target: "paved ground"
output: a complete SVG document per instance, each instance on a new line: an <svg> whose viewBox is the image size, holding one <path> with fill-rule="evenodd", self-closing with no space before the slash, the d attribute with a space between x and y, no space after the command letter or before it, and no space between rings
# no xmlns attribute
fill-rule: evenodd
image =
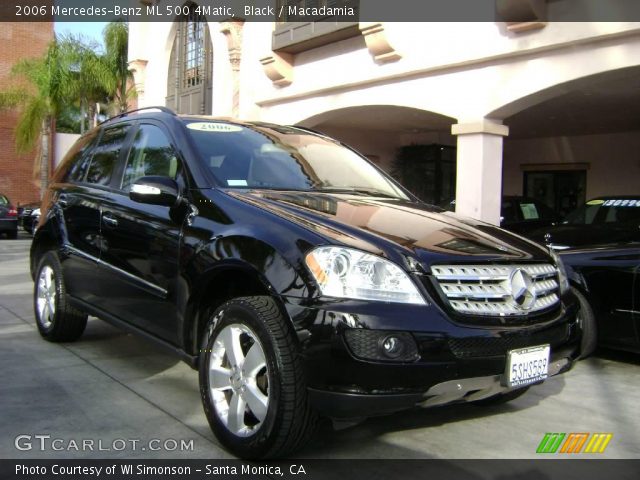
<svg viewBox="0 0 640 480"><path fill-rule="evenodd" d="M96 319L91 319L85 335L75 344L52 344L40 339L34 324L31 299L32 282L28 274L27 257L30 238L22 234L17 241L0 239L0 413L0 458L229 458L213 439L200 405L196 373L187 366L137 338L115 329ZM358 426L335 432L326 424L311 443L299 456L311 458L536 458L535 450L545 432L612 432L614 436L604 456L608 458L640 458L640 356L606 353L582 362L568 375L552 379L510 404L499 407L479 407L468 405L407 412L368 421ZM190 451L176 451L173 440L193 443ZM94 451L76 451L84 440L93 441ZM50 435L44 439L45 451L40 450L41 441L35 435ZM151 451L167 441L168 451ZM29 435L18 440L19 449L14 445L19 435Z"/></svg>

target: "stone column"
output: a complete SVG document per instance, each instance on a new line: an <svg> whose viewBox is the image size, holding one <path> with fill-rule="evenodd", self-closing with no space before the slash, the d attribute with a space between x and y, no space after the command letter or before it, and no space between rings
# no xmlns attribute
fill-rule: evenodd
<svg viewBox="0 0 640 480"><path fill-rule="evenodd" d="M503 137L508 135L508 128L498 122L486 119L475 122L452 124L452 134L457 136L457 175L456 198L456 213L478 219L499 226L501 213Z"/></svg>
<svg viewBox="0 0 640 480"><path fill-rule="evenodd" d="M241 85L240 72L242 49L242 32L245 20L233 19L221 23L220 31L225 35L227 42L229 56L229 60L232 70L232 86L233 90L232 107L232 117L239 118L240 106Z"/></svg>
<svg viewBox="0 0 640 480"><path fill-rule="evenodd" d="M146 69L148 61L141 59L137 59L129 62L129 69L133 75L133 79L137 95L137 108L147 107L144 97L146 78Z"/></svg>

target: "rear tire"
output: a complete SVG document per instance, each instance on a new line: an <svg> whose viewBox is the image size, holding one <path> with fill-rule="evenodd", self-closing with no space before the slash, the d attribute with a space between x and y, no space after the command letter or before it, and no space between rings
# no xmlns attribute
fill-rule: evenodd
<svg viewBox="0 0 640 480"><path fill-rule="evenodd" d="M580 308L577 315L578 324L582 331L582 337L580 349L580 359L583 359L589 356L596 350L597 344L597 327L594 313L588 301L580 291L573 287L572 286L572 291L578 300L580 305Z"/></svg>
<svg viewBox="0 0 640 480"><path fill-rule="evenodd" d="M68 304L61 264L55 252L49 251L44 254L40 260L36 272L34 288L34 310L38 329L42 337L51 342L69 342L77 340L84 332L87 322L87 315Z"/></svg>
<svg viewBox="0 0 640 480"><path fill-rule="evenodd" d="M7 235L8 239L12 239L13 240L17 239L18 234L17 230L15 231L11 231L7 233Z"/></svg>
<svg viewBox="0 0 640 480"><path fill-rule="evenodd" d="M296 334L272 298L263 296L237 298L227 302L215 311L207 327L200 360L200 390L205 414L216 437L230 452L242 458L259 459L282 457L302 447L312 437L318 418L308 403L305 378L298 356Z"/></svg>

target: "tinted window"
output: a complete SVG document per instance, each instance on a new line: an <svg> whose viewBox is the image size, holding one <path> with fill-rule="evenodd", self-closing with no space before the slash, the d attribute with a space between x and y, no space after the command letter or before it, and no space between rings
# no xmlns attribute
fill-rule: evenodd
<svg viewBox="0 0 640 480"><path fill-rule="evenodd" d="M126 126L119 126L105 130L102 137L93 152L90 166L87 173L86 182L102 185L108 185L110 182L125 139L130 126Z"/></svg>
<svg viewBox="0 0 640 480"><path fill-rule="evenodd" d="M588 202L582 207L569 214L565 223L574 224L603 224L632 223L640 221L640 198L628 199L595 199Z"/></svg>
<svg viewBox="0 0 640 480"><path fill-rule="evenodd" d="M83 181L90 159L90 148L97 135L97 130L82 137L72 146L55 177L55 181L74 182Z"/></svg>
<svg viewBox="0 0 640 480"><path fill-rule="evenodd" d="M538 211L541 219L545 220L556 221L560 220L561 216L552 209L543 203L535 202Z"/></svg>
<svg viewBox="0 0 640 480"><path fill-rule="evenodd" d="M179 163L175 152L168 139L159 127L152 125L142 125L136 134L134 141L127 160L122 185L122 189L129 190L132 184L141 177L146 176L164 176L176 179L179 167Z"/></svg>
<svg viewBox="0 0 640 480"><path fill-rule="evenodd" d="M518 221L518 218L514 203L513 201L509 200L504 200L502 204L502 212L503 222L514 222Z"/></svg>
<svg viewBox="0 0 640 480"><path fill-rule="evenodd" d="M187 128L204 162L221 184L229 188L247 188L316 191L336 191L345 192L354 191L369 192L404 199L408 198L392 181L355 152L330 139L290 127L267 126L257 129L221 122L208 122L194 121L187 124Z"/></svg>

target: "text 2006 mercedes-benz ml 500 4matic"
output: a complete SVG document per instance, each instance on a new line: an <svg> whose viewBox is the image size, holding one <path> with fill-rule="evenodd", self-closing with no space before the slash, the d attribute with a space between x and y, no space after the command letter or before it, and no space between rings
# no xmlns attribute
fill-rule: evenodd
<svg viewBox="0 0 640 480"><path fill-rule="evenodd" d="M424 204L362 156L339 142L303 128L178 115L162 107L121 114L82 136L57 170L43 204L41 219L31 250L35 313L40 334L49 341L72 341L81 337L89 314L148 338L178 354L198 372L204 412L217 439L235 455L248 458L282 457L301 447L313 433L318 417L349 421L411 408L458 402L494 403L515 399L532 385L570 369L579 352L580 330L575 320L577 307L558 256L543 247L498 228Z"/></svg>

